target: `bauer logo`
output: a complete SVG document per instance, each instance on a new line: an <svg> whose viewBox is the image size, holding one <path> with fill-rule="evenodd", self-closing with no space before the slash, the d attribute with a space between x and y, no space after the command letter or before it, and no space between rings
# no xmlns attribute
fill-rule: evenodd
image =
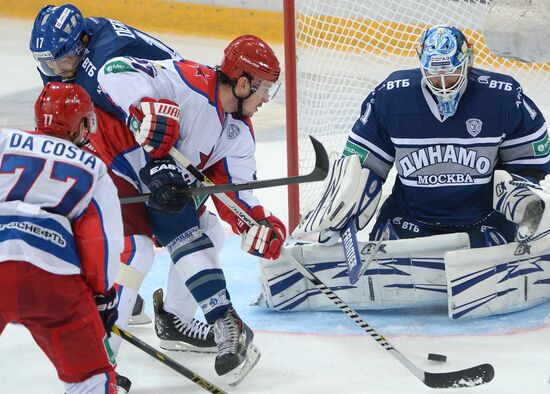
<svg viewBox="0 0 550 394"><path fill-rule="evenodd" d="M345 156L350 156L355 154L359 156L361 163L364 163L369 154L368 150L350 141L347 141L343 154Z"/></svg>
<svg viewBox="0 0 550 394"><path fill-rule="evenodd" d="M67 18L71 12L71 10L67 8L66 8L56 22L55 27L59 29L61 29L63 26Z"/></svg>
<svg viewBox="0 0 550 394"><path fill-rule="evenodd" d="M546 156L548 153L550 149L550 141L548 140L548 136L549 135L545 134L542 139L539 140L532 143L534 155L537 156Z"/></svg>
<svg viewBox="0 0 550 394"><path fill-rule="evenodd" d="M138 72L133 67L122 61L114 61L109 63L104 66L104 71L105 75L109 74L110 73L131 72Z"/></svg>

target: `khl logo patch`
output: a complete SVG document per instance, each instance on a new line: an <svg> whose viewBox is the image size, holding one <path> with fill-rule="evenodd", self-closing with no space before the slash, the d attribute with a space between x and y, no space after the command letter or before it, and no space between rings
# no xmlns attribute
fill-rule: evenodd
<svg viewBox="0 0 550 394"><path fill-rule="evenodd" d="M476 118L470 118L472 119L468 119L465 123L466 123L467 130L469 134L475 137L481 132L483 122L480 120Z"/></svg>
<svg viewBox="0 0 550 394"><path fill-rule="evenodd" d="M235 125L231 124L228 129L227 131L227 135L228 139L233 139L237 137L239 135L240 131L239 127Z"/></svg>

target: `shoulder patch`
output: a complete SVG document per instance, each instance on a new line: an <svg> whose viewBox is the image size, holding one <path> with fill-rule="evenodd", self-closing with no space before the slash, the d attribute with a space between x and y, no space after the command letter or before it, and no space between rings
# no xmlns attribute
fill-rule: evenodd
<svg viewBox="0 0 550 394"><path fill-rule="evenodd" d="M116 61L108 62L104 67L104 71L105 75L110 73L131 72L138 72L135 68L128 64L124 62L119 60L114 60Z"/></svg>

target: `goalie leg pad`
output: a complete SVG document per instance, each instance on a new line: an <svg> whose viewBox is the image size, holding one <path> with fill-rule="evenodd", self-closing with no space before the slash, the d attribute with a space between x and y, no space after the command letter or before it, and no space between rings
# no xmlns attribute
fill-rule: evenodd
<svg viewBox="0 0 550 394"><path fill-rule="evenodd" d="M302 262L349 305L355 309L378 309L407 307L421 305L444 305L446 301L446 281L443 260L444 251L469 247L468 237L464 232L430 237L382 242L375 259L364 274L355 285L350 285L347 274L347 267L341 244L328 247L316 244L295 246L286 248L292 255ZM334 310L335 306L287 262L281 258L276 262L261 260L261 273L262 297L267 307L281 311L311 311ZM372 247L372 242L359 242L362 259L366 259Z"/></svg>
<svg viewBox="0 0 550 394"><path fill-rule="evenodd" d="M449 317L455 319L480 317L511 312L528 308L546 301L550 300L550 237L546 236L529 244L521 244L516 242L505 245L461 251L452 251L445 254L445 268L447 272L448 300Z"/></svg>

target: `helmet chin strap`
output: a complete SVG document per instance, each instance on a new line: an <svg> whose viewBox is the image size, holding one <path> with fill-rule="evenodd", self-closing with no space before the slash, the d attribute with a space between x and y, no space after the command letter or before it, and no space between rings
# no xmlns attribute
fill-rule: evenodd
<svg viewBox="0 0 550 394"><path fill-rule="evenodd" d="M256 88L251 85L249 93L246 97L240 97L236 94L235 90L236 86L236 83L232 83L232 91L233 95L237 100L237 114L241 117L243 117L243 105L244 101L250 97L256 92ZM249 82L251 82L250 79Z"/></svg>

